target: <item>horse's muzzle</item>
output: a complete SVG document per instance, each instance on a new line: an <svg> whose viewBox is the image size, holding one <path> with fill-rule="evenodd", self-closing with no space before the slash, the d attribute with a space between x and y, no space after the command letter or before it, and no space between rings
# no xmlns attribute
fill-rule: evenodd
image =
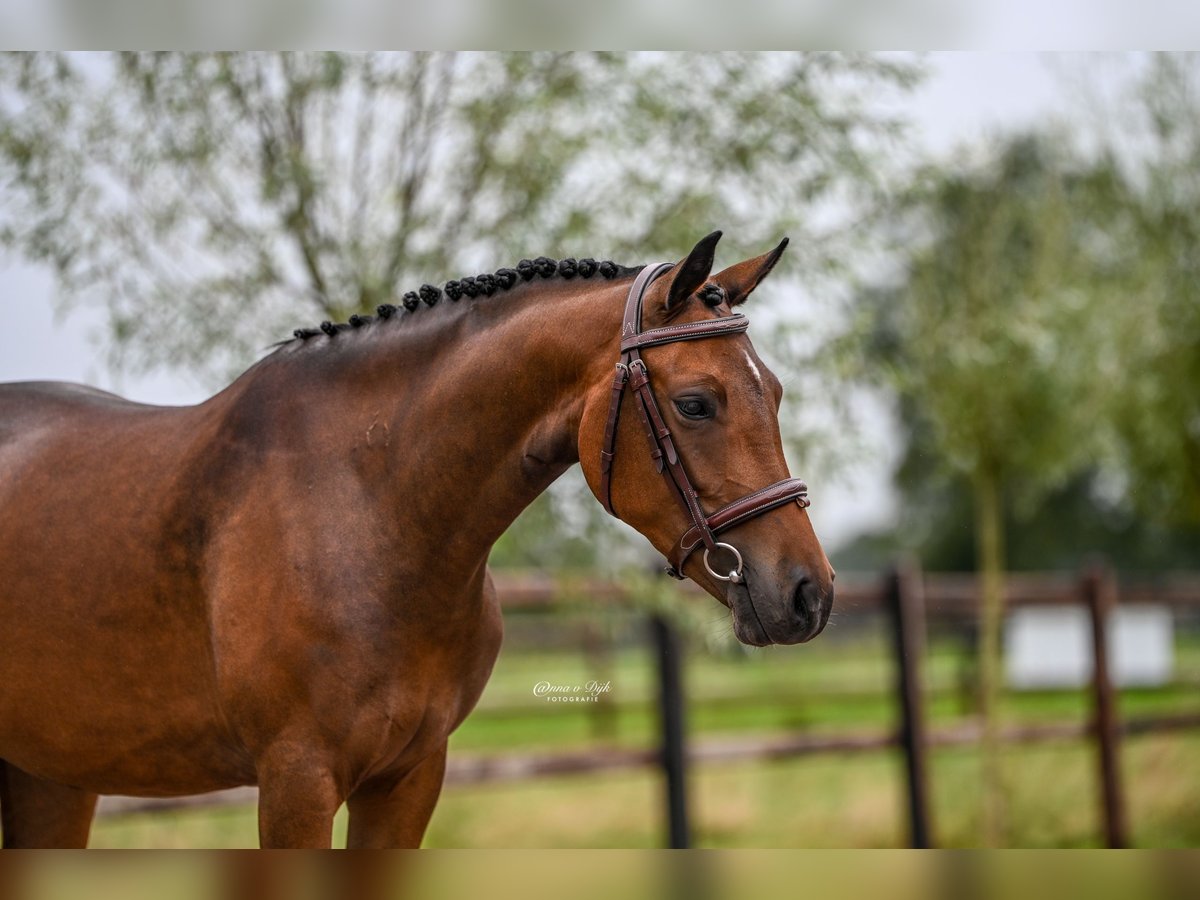
<svg viewBox="0 0 1200 900"><path fill-rule="evenodd" d="M821 633L828 621L834 597L832 577L812 578L805 569L797 569L784 585L772 586L770 580L758 578L751 570L746 585L730 585L728 601L733 614L735 636L742 642L752 646L787 645L807 642Z"/></svg>

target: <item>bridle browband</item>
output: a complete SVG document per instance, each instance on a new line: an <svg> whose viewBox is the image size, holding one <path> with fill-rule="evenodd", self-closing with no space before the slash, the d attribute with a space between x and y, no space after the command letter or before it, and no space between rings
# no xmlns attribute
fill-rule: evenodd
<svg viewBox="0 0 1200 900"><path fill-rule="evenodd" d="M606 510L615 517L611 492L611 475L618 422L626 387L630 389L650 443L650 454L668 486L693 523L669 552L667 573L681 580L685 561L703 543L705 568L715 580L744 583L742 556L734 546L716 540L717 534L795 500L803 509L809 505L806 482L791 477L742 497L706 516L681 460L651 389L648 370L640 354L641 349L676 342L745 333L749 324L745 316L738 314L642 331L642 301L651 282L673 267L669 262L644 267L630 288L625 307L621 335L621 357L617 363L601 457L601 498ZM727 576L716 573L711 566L710 555L719 549L728 550L736 562Z"/></svg>

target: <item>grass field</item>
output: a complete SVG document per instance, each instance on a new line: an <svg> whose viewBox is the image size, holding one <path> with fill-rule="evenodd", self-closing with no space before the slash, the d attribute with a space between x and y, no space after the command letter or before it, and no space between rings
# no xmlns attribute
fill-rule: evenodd
<svg viewBox="0 0 1200 900"><path fill-rule="evenodd" d="M871 847L904 846L902 763L896 750L696 766L691 781L695 840L702 847ZM690 653L687 658L688 730L693 741L719 735L883 730L894 726L897 713L890 692L890 657L880 633L868 632L796 648L777 648L762 652ZM646 746L655 742L654 672L647 648L632 646L610 654L507 647L478 710L451 740L452 755L605 745ZM428 831L427 847L653 847L662 844L661 778L653 768L510 783L447 787ZM1099 838L1095 750L1082 740L1007 747L1008 844L1021 847L1096 846ZM1127 738L1122 760L1134 842L1145 847L1200 846L1200 731ZM254 809L232 807L109 817L96 822L93 847L237 847L257 844ZM931 758L937 840L944 846L972 846L978 842L978 754L971 746L936 750ZM1181 639L1177 648L1177 686L1121 692L1120 713L1127 717L1163 712L1200 711L1200 640ZM973 713L960 646L950 641L934 641L927 662L931 725L957 723ZM1008 693L1003 718L1009 722L1084 720L1089 715L1088 697L1081 690ZM568 685L612 682L603 704L550 704L532 694L539 680ZM339 840L344 831L344 812L337 822Z"/></svg>

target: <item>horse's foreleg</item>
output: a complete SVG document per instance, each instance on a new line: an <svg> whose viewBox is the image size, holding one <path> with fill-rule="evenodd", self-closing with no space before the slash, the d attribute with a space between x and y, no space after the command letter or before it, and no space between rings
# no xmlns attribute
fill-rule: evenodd
<svg viewBox="0 0 1200 900"><path fill-rule="evenodd" d="M40 779L7 762L0 761L0 825L4 848L86 848L97 798L95 794Z"/></svg>
<svg viewBox="0 0 1200 900"><path fill-rule="evenodd" d="M258 763L257 770L259 790L258 815L260 846L264 848L330 848L332 839L332 824L335 813L344 798L329 766L302 747L289 745L272 748Z"/></svg>
<svg viewBox="0 0 1200 900"><path fill-rule="evenodd" d="M429 756L403 777L396 779L377 779L361 785L348 799L349 823L347 848L418 848L420 844L441 790L445 770L446 748L444 743L439 750Z"/></svg>

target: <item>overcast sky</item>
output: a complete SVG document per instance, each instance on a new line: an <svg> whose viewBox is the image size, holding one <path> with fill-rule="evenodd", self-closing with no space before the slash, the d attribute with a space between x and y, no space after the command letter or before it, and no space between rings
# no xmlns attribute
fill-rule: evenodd
<svg viewBox="0 0 1200 900"><path fill-rule="evenodd" d="M904 107L914 125L913 138L930 151L942 153L964 142L985 141L1000 130L1034 123L1045 117L1065 113L1076 99L1059 73L1064 64L1092 66L1092 60L1067 59L1030 53L962 53L935 53L928 59L932 70L924 85L906 100ZM101 319L87 310L59 320L52 311L53 281L46 272L5 259L0 262L0 381L29 380L79 380L143 402L177 404L202 401L210 393L182 373L123 379L108 370L93 336ZM887 519L893 503L886 447L880 445L876 460L852 473L839 484L818 486L805 472L819 500L811 510L817 530L829 548L864 528ZM1101 58L1094 58L1098 78L1110 69ZM879 428L878 443L886 444L887 429Z"/></svg>

